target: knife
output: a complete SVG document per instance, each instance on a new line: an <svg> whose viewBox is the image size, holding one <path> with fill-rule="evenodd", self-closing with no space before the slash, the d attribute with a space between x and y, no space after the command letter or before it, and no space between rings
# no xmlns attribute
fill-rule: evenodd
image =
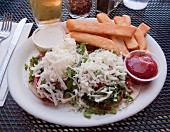
<svg viewBox="0 0 170 132"><path fill-rule="evenodd" d="M18 24L14 32L11 42L7 51L3 59L1 64L0 65L0 88L2 84L2 83L5 73L6 70L10 59L17 44L23 29L26 22L27 18L23 18Z"/></svg>

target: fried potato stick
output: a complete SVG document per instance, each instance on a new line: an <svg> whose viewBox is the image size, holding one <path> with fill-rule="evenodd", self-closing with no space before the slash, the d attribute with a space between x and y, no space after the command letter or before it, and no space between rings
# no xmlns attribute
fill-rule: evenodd
<svg viewBox="0 0 170 132"><path fill-rule="evenodd" d="M119 37L111 36L111 40L116 44L117 48L119 51L120 52L124 53L123 54L123 56L125 56L129 54L129 52L124 42L122 37Z"/></svg>
<svg viewBox="0 0 170 132"><path fill-rule="evenodd" d="M136 39L139 45L139 49L142 50L146 50L147 49L147 45L146 40L143 33L140 29L137 29L134 36L135 36Z"/></svg>
<svg viewBox="0 0 170 132"><path fill-rule="evenodd" d="M130 38L126 37L123 38L126 45L129 50L133 50L137 49L139 45L137 41L134 36Z"/></svg>
<svg viewBox="0 0 170 132"><path fill-rule="evenodd" d="M115 24L123 26L127 26L126 22L125 22L124 18L123 18L120 16L115 16L114 19Z"/></svg>
<svg viewBox="0 0 170 132"><path fill-rule="evenodd" d="M125 23L129 26L131 26L131 20L130 16L126 15L122 15L122 16L124 19Z"/></svg>
<svg viewBox="0 0 170 132"><path fill-rule="evenodd" d="M136 40L134 36L130 37L132 38L124 37L123 38L125 43L128 49L131 50L137 49L138 47L139 46L137 41ZM121 25L125 25L125 26L129 24L130 23L126 23L125 18L119 16L115 16L114 19L115 23ZM126 18L127 20L127 17Z"/></svg>
<svg viewBox="0 0 170 132"><path fill-rule="evenodd" d="M109 23L113 24L112 20L107 16L108 15L104 13L101 13L97 14L97 19L99 23Z"/></svg>
<svg viewBox="0 0 170 132"><path fill-rule="evenodd" d="M150 30L150 27L144 23L141 23L138 27L143 33L145 37L146 33Z"/></svg>
<svg viewBox="0 0 170 132"><path fill-rule="evenodd" d="M78 20L70 19L68 21L67 19L66 25L67 29L71 32L81 32L94 34L98 34L101 35L99 34L113 35L117 36L132 37L132 36L135 32L136 31L136 27L127 26L123 26L111 24L110 23L108 24L99 23L95 22L91 22L82 20Z"/></svg>
<svg viewBox="0 0 170 132"><path fill-rule="evenodd" d="M70 35L70 37L75 39L77 43L78 42L84 42L90 45L94 46L108 50L112 50L116 52L116 54L120 55L119 54L119 51L116 46L114 42L112 40L99 36L86 33L75 32L71 32Z"/></svg>
<svg viewBox="0 0 170 132"><path fill-rule="evenodd" d="M112 36L110 37L113 42L114 42L117 47L118 50L123 52L123 56L126 56L129 52L124 42L122 37L118 37ZM111 19L106 15L108 14L103 13L99 13L97 16L97 20L102 23L112 23Z"/></svg>

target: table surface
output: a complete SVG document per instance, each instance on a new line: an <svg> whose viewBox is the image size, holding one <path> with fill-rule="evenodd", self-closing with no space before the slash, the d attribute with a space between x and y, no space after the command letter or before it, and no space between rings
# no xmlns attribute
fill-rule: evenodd
<svg viewBox="0 0 170 132"><path fill-rule="evenodd" d="M36 118L28 113L18 106L9 93L6 101L3 107L0 108L0 131L33 131L56 131L65 132L78 131L76 132L83 131L170 131L170 63L169 65L170 59L170 15L170 0L150 0L150 1L146 9L138 11L131 10L127 8L121 3L118 8L115 9L110 12L109 17L112 18L117 15L121 15L126 14L132 17L132 24L136 26L143 22L147 24L152 28L149 34L156 40L163 50L166 57L168 67L167 76L165 83L160 93L154 101L147 107L143 110L133 116L118 122L106 125L94 127L86 128L80 128L68 127L49 123ZM0 0L0 17L2 17L5 12L10 12L14 14L14 21L18 22L21 18L26 17L28 18L28 22L35 22L31 13L29 5L27 0ZM63 3L63 12L62 21L66 21L70 17ZM95 9L95 3L93 9L91 12L89 17L95 17L97 12ZM30 33L30 36L37 27L34 23L33 27Z"/></svg>

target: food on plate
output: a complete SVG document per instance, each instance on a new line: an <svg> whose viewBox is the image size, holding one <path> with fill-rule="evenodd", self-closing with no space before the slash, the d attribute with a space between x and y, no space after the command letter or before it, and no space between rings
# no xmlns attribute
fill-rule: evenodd
<svg viewBox="0 0 170 132"><path fill-rule="evenodd" d="M150 27L143 23L139 25L138 29L135 27L130 25L131 23L131 18L127 15L119 16L115 16L114 19L115 24L113 23L112 22L110 18L104 13L100 13L96 15L99 23L80 20L75 20L71 19L67 20L66 25L66 26L70 33L71 32L77 32L86 33L99 36L103 37L103 39L106 38L111 39L114 43L119 51L117 52L122 52L123 54L123 56L125 56L131 51L139 49L142 50L149 50L149 47L148 49L146 41L145 37L146 33L150 30ZM95 43L95 45L93 41L88 40L90 45L94 45L98 47L104 47L107 49L105 46L101 46L101 43L96 40ZM98 46L96 42L100 43L100 45ZM111 47L107 48L110 49L110 48ZM131 30L130 28L131 26Z"/></svg>
<svg viewBox="0 0 170 132"><path fill-rule="evenodd" d="M126 45L129 50L133 50L138 49L138 45L139 46L137 41L136 40L134 36L131 38L125 37L123 38Z"/></svg>
<svg viewBox="0 0 170 132"><path fill-rule="evenodd" d="M130 16L126 15L122 15L122 16L124 19L124 20L129 27L131 24L131 20Z"/></svg>
<svg viewBox="0 0 170 132"><path fill-rule="evenodd" d="M148 55L142 56L139 54L132 56L129 58L125 58L126 62L124 62L124 57L130 55L129 50L134 50L137 48L133 48L124 43L124 39L130 46L136 39L140 49L147 49L145 37L146 32L150 29L146 24L142 24L137 28L130 25L131 21L130 17L126 15L121 17L117 16L115 18L116 23L119 23L123 25L114 24L106 14L102 13L97 15L97 16L99 22L91 22L80 20L67 20L66 25L68 34L65 36L64 40L57 44L50 50L43 53L39 52L33 56L25 66L28 77L29 86L34 93L39 98L45 103L51 104L57 106L60 104L70 104L74 106L73 109L84 113L84 117L90 118L92 114L102 115L107 114L116 114L116 112L131 104L138 95L140 91L140 85L134 85L135 82L131 75L142 78L151 78L157 76L158 72L158 67L156 62ZM126 67L130 72L130 74L126 71ZM127 39L129 36L129 42Z"/></svg>
<svg viewBox="0 0 170 132"><path fill-rule="evenodd" d="M131 38L125 37L123 38L126 45L129 50L133 50L138 48L138 43L133 35ZM115 16L114 19L115 23L119 25L123 25L126 26L130 23L126 23L125 18L128 19L125 17Z"/></svg>
<svg viewBox="0 0 170 132"><path fill-rule="evenodd" d="M128 78L124 68L124 64L122 55L117 55L112 51L107 50L103 49L97 49L92 52L87 52L86 43L76 44L75 40L68 35L62 43L57 44L52 50L45 53L40 53L35 55L30 59L29 64L25 64L26 69L27 71L29 84L34 93L41 99L47 103L57 106L60 104L68 103L74 106L75 109L84 113L85 118L90 118L92 114L102 115L107 114L116 114L117 111L127 106L136 98L139 93L140 89L134 88Z"/></svg>
<svg viewBox="0 0 170 132"><path fill-rule="evenodd" d="M155 56L150 52L143 50L136 50L132 52L127 56L126 55L125 61L125 65L128 72L134 81L133 82L137 84L143 84L145 82L151 81L151 80L156 78L158 74L158 64L159 64Z"/></svg>
<svg viewBox="0 0 170 132"><path fill-rule="evenodd" d="M117 44L117 50L118 48L119 52L122 52L123 56L127 56L125 55L129 54L129 52L126 46L125 45L124 41L123 41L122 37L118 37L112 36L110 37L112 41L116 44Z"/></svg>
<svg viewBox="0 0 170 132"><path fill-rule="evenodd" d="M111 24L110 23L108 24L99 23L95 22L91 22L82 20L78 20L70 19L66 21L66 26L69 31L76 32L82 32L94 34L98 34L101 35L99 34L113 35L117 36L132 37L132 36L136 30L136 27L127 26L123 26Z"/></svg>
<svg viewBox="0 0 170 132"><path fill-rule="evenodd" d="M114 19L115 24L123 26L127 26L127 25L124 18L120 16L115 16Z"/></svg>
<svg viewBox="0 0 170 132"><path fill-rule="evenodd" d="M123 52L123 56L126 56L129 52L124 42L122 37L114 36L110 36L110 39L114 42L116 46L120 53L121 50ZM97 16L97 20L101 23L112 23L111 19L106 15L108 14L103 13L99 13Z"/></svg>
<svg viewBox="0 0 170 132"><path fill-rule="evenodd" d="M70 32L70 36L76 40L76 42L84 42L93 46L94 46L105 49L110 50L112 50L116 52L116 54L119 54L119 50L117 48L116 44L112 41L109 39L95 35L90 34L86 33L74 32Z"/></svg>
<svg viewBox="0 0 170 132"><path fill-rule="evenodd" d="M103 13L98 13L100 14L96 14L98 15L96 16L99 23L109 23L114 24L108 16L107 14Z"/></svg>
<svg viewBox="0 0 170 132"><path fill-rule="evenodd" d="M145 36L146 34L150 29L150 27L143 23L141 23L138 27L143 33Z"/></svg>
<svg viewBox="0 0 170 132"><path fill-rule="evenodd" d="M147 49L147 45L146 40L143 33L140 29L137 29L134 35L138 43L140 51L141 50L146 50Z"/></svg>
<svg viewBox="0 0 170 132"><path fill-rule="evenodd" d="M40 27L36 29L33 33L33 34L31 38L32 38L32 40L39 50L43 52L50 50L56 43L56 42L59 43L61 41L63 41L65 34L64 30L58 26L59 27L53 26L47 26L45 27Z"/></svg>
<svg viewBox="0 0 170 132"><path fill-rule="evenodd" d="M152 56L146 55L140 55L136 54L127 59L126 63L127 67L128 70L134 75L142 79L149 79L157 75L158 70L157 66L158 67L156 63L151 57Z"/></svg>

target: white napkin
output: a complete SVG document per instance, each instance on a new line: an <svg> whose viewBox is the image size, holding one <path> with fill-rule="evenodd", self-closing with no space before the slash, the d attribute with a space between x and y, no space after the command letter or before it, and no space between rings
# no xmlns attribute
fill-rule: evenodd
<svg viewBox="0 0 170 132"><path fill-rule="evenodd" d="M4 41L0 42L0 65L6 52L8 48L12 38L14 32L17 25L17 23L13 23L12 26L12 28L10 36L6 39ZM4 102L5 102L8 91L7 76L7 69L5 75L6 76L4 76L2 84L0 87L0 107L3 106ZM25 25L22 32L17 45L15 49L19 46L27 39L33 24L34 23L29 23L25 24ZM1 29L2 22L0 22L0 27Z"/></svg>

